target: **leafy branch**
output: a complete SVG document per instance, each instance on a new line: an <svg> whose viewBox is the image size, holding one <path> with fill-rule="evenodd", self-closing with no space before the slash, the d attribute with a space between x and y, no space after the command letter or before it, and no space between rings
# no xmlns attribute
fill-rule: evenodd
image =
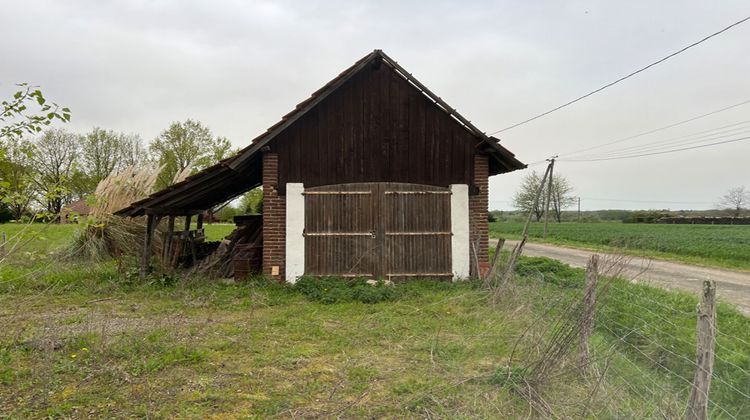
<svg viewBox="0 0 750 420"><path fill-rule="evenodd" d="M26 134L36 134L56 120L69 123L71 114L69 108L61 107L57 103L47 101L38 86L33 86L26 83L16 85L21 89L14 93L13 99L0 102L0 120L3 124L0 128L0 141L19 138Z"/></svg>

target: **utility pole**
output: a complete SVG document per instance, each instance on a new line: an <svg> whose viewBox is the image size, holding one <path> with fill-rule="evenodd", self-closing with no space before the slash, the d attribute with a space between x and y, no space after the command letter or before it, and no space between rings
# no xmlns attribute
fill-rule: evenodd
<svg viewBox="0 0 750 420"><path fill-rule="evenodd" d="M577 198L578 209L577 212L578 223L582 222L581 221L581 198L579 195Z"/></svg>
<svg viewBox="0 0 750 420"><path fill-rule="evenodd" d="M549 175L547 193L545 208L545 214L544 227L543 238L545 239L547 238L548 226L549 210L551 199L553 181L553 173L556 156L554 156L546 160L550 162L549 167Z"/></svg>

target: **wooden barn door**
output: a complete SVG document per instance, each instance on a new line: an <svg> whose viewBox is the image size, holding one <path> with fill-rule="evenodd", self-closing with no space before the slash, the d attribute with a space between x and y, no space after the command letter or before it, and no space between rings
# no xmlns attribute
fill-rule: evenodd
<svg viewBox="0 0 750 420"><path fill-rule="evenodd" d="M376 194L368 184L342 184L306 189L304 193L305 197L305 274L326 276L331 275L351 277L373 277L376 273L376 259L374 255L376 251L375 216Z"/></svg>
<svg viewBox="0 0 750 420"><path fill-rule="evenodd" d="M384 189L382 196L382 210L381 217L384 237L383 258L384 277L393 280L400 280L417 277L444 278L452 278L451 243L451 225L450 202L451 194L449 189L424 185L391 183L381 184Z"/></svg>
<svg viewBox="0 0 750 420"><path fill-rule="evenodd" d="M397 280L417 277L452 278L451 244L450 192L448 188L420 185L396 183L363 183L335 185L305 189L305 271L307 275L358 277L373 277Z"/></svg>

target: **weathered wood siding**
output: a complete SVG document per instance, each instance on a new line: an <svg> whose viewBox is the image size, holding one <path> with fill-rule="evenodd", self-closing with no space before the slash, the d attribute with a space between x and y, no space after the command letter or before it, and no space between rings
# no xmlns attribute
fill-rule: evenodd
<svg viewBox="0 0 750 420"><path fill-rule="evenodd" d="M358 182L402 182L446 187L451 184L472 184L473 160L478 140L388 66L383 64L377 66L369 66L353 77L280 135L272 142L271 149L279 154L279 183L282 187L287 182L302 182L307 187Z"/></svg>
<svg viewBox="0 0 750 420"><path fill-rule="evenodd" d="M377 277L395 280L416 277L443 277L448 278L452 277L451 243L450 190L442 187L397 183L355 183L305 189L305 273L311 275L334 275L354 277Z"/></svg>

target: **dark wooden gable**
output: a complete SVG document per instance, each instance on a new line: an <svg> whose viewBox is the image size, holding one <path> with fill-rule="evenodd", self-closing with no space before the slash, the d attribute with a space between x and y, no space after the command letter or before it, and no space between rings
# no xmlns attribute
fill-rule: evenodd
<svg viewBox="0 0 750 420"><path fill-rule="evenodd" d="M471 184L475 152L489 155L489 175L509 172L527 167L508 150L501 146L496 138L487 136L380 50L376 50L361 59L312 95L237 154L199 172L176 184L159 191L120 210L116 214L128 216L139 216L145 214L194 214L217 205L261 184L262 152L269 149L279 154L279 187L283 191L286 182L301 182L309 187L345 183L368 182L398 182L445 186L456 183Z"/></svg>
<svg viewBox="0 0 750 420"><path fill-rule="evenodd" d="M376 58L273 139L269 145L272 151L279 154L279 183L281 189L288 182L302 182L307 187L356 182L402 182L441 186L472 183L473 157L480 139L466 129L392 68Z"/></svg>

